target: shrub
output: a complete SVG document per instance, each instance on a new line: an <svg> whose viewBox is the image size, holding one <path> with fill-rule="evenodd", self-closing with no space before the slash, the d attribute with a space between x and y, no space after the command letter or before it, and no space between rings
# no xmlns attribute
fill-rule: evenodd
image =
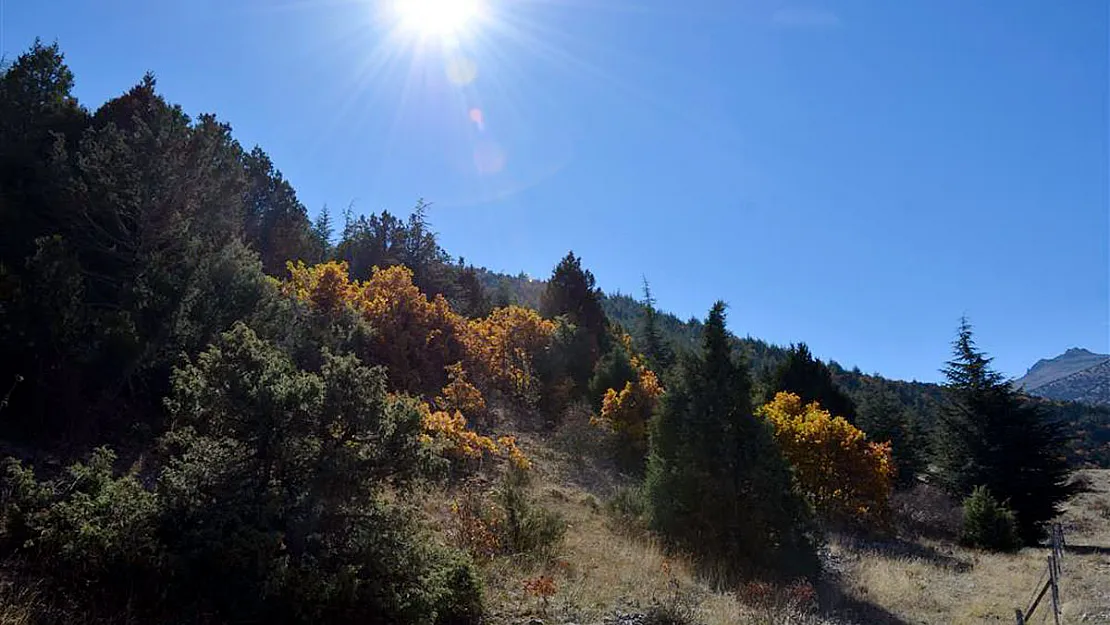
<svg viewBox="0 0 1110 625"><path fill-rule="evenodd" d="M111 599L126 600L133 595L157 591L149 580L164 563L165 552L156 536L159 510L156 496L144 488L133 472L118 478L111 473L116 454L106 448L98 448L87 463L73 464L59 479L40 482L35 479L34 471L9 458L4 487L11 495L4 503L4 535L10 548L30 555L36 569L50 575L58 585L81 589L82 599L92 600Z"/></svg>
<svg viewBox="0 0 1110 625"><path fill-rule="evenodd" d="M891 499L892 515L896 530L900 535L920 536L956 542L962 530L963 514L961 504L937 486L918 482L911 488L895 493Z"/></svg>
<svg viewBox="0 0 1110 625"><path fill-rule="evenodd" d="M73 603L86 613L132 614L152 622L189 622L189 614L205 614L204 622L330 623L403 622L455 625L479 622L481 611L480 583L471 563L462 554L440 548L399 501L411 481L426 474L431 461L422 442L419 401L386 394L384 372L364 366L355 358L325 355L319 374L298 370L286 355L240 324L193 362L175 372L169 411L174 428L160 440L164 461L153 488L144 485L136 471L114 478L112 452L99 449L88 463L74 465L59 479L43 482L17 463L8 464L3 511L3 543L9 553L17 549L55 591L50 598L59 604Z"/></svg>
<svg viewBox="0 0 1110 625"><path fill-rule="evenodd" d="M527 470L510 463L501 483L489 499L467 488L452 505L453 521L451 531L454 541L480 560L486 560L500 554L551 557L564 536L566 525L561 516L534 503L529 496L527 490L529 479Z"/></svg>
<svg viewBox="0 0 1110 625"><path fill-rule="evenodd" d="M815 402L804 404L797 394L778 392L773 401L759 408L757 413L773 425L776 441L795 470L795 478L819 514L832 521L860 525L885 525L889 517L889 499L891 495L894 470L889 443L878 444L868 441L866 434L841 417L834 417Z"/></svg>
<svg viewBox="0 0 1110 625"><path fill-rule="evenodd" d="M801 623L810 622L818 607L818 596L815 588L808 580L800 579L784 585L777 585L762 581L751 581L741 584L737 591L737 598L740 603L754 618L755 623L770 625L780 623Z"/></svg>
<svg viewBox="0 0 1110 625"><path fill-rule="evenodd" d="M1015 514L1008 508L996 500L985 486L979 486L974 489L971 495L964 500L963 507L964 520L963 525L962 540L965 544L980 548L998 551L1009 551L1020 547L1020 542Z"/></svg>
<svg viewBox="0 0 1110 625"><path fill-rule="evenodd" d="M567 527L561 516L545 508L535 505L528 496L527 491L529 476L526 471L514 466L510 465L495 498L502 508L504 513L503 539L505 549L512 553L525 553L543 555L551 555L555 548L563 539Z"/></svg>
<svg viewBox="0 0 1110 625"><path fill-rule="evenodd" d="M617 489L607 505L608 510L623 523L630 521L641 523L646 517L647 510L644 491L642 486L627 486Z"/></svg>

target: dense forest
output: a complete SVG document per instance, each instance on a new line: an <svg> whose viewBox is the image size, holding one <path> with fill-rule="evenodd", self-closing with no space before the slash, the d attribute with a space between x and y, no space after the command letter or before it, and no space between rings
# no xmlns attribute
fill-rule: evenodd
<svg viewBox="0 0 1110 625"><path fill-rule="evenodd" d="M150 74L122 95L91 110L73 96L74 78L57 46L37 44L3 69L0 87L0 433L6 455L0 516L0 571L45 592L32 622L317 623L478 623L484 611L481 563L496 553L544 555L568 528L526 496L532 458L517 442L522 432L545 436L585 411L615 472L637 486L629 510L669 549L690 555L719 581L816 579L821 575L820 544L828 528L880 533L891 530L890 494L925 479L956 497L992 501L1005 523L979 546L1003 548L1036 542L1070 491L1068 463L1108 463L1108 415L1076 405L1035 401L1014 391L976 346L969 323L960 324L943 385L888 380L815 358L804 344L782 347L727 332L725 303L715 303L704 320L684 321L659 311L645 281L643 298L603 294L582 259L569 252L543 281L500 275L456 259L441 247L422 201L409 214L321 215L315 221L265 151L238 144L229 125L210 114L191 117L160 95ZM476 479L499 484L490 501L457 500L458 531L440 533L413 502L430 487L460 492Z"/></svg>

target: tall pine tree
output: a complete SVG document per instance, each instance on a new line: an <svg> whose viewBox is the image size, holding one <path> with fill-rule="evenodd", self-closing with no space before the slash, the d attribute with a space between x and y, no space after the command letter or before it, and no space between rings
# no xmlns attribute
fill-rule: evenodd
<svg viewBox="0 0 1110 625"><path fill-rule="evenodd" d="M1064 454L1066 441L1060 426L1041 412L1037 406L1023 399L1003 376L991 367L992 359L977 348L969 321L961 319L958 335L953 345L953 357L943 371L947 380L945 402L937 421L934 461L937 479L951 494L966 497L978 486L985 486L996 498L1005 503L1017 514L1020 533L1024 543L1033 544L1043 536L1044 525L1059 513L1059 505L1073 493L1067 482L1069 473Z"/></svg>
<svg viewBox="0 0 1110 625"><path fill-rule="evenodd" d="M697 554L706 565L730 578L746 574L810 574L817 568L807 531L809 520L807 507L793 489L790 469L779 450L767 425L753 416L751 385L746 365L733 356L725 327L725 305L720 301L713 306L705 325L701 355L685 357L676 378L668 383L661 410L653 420L646 486L651 526L674 545Z"/></svg>
<svg viewBox="0 0 1110 625"><path fill-rule="evenodd" d="M658 312L655 306L655 300L652 294L649 284L645 276L643 280L643 298L644 313L641 332L644 354L652 368L656 371L666 371L673 363L674 357L673 353L663 337L658 325Z"/></svg>

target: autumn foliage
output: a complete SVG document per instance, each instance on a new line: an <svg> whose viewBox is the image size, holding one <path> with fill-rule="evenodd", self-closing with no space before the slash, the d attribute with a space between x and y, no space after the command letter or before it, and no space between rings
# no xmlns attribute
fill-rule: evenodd
<svg viewBox="0 0 1110 625"><path fill-rule="evenodd" d="M647 451L647 438L648 426L653 412L664 391L655 373L648 369L642 357L633 353L630 336L625 334L620 337L621 344L631 355L629 359L636 376L634 380L626 382L620 390L608 388L602 398L600 413L593 419L594 423L616 433L629 448L630 456L637 458L643 458Z"/></svg>
<svg viewBox="0 0 1110 625"><path fill-rule="evenodd" d="M467 321L461 333L466 365L475 375L490 387L517 399L533 402L539 390L535 369L535 357L551 346L556 330L556 323L540 316L536 311L518 306L509 306L496 309L486 318Z"/></svg>
<svg viewBox="0 0 1110 625"><path fill-rule="evenodd" d="M882 523L886 519L894 472L890 444L869 442L866 434L840 417L833 416L816 403L804 404L798 396L791 393L778 393L772 401L758 409L757 413L773 425L775 437L784 455L794 466L797 481L806 493L817 512L828 519L853 523Z"/></svg>
<svg viewBox="0 0 1110 625"><path fill-rule="evenodd" d="M283 292L327 314L349 307L359 313L375 331L369 351L359 355L367 362L386 366L393 391L411 393L426 400L421 406L425 433L424 440L444 455L459 462L478 461L487 456L500 456L525 469L530 464L511 436L495 438L474 432L467 420L484 416L488 407L481 387L519 399L533 397L538 391L533 363L536 356L550 346L556 325L532 310L511 306L494 310L487 318L470 320L455 312L441 294L429 299L413 282L413 272L403 266L374 269L370 278L362 282L350 279L346 262L330 262L309 266L301 262L288 264L290 276L282 285Z"/></svg>

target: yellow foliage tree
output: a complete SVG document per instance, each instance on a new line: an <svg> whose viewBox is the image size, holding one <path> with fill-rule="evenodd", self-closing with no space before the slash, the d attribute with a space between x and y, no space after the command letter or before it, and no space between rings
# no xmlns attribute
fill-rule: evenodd
<svg viewBox="0 0 1110 625"><path fill-rule="evenodd" d="M632 451L641 457L647 452L647 427L656 404L664 392L654 372L640 366L636 382L627 382L622 390L608 389L602 400L600 414L595 422L622 436L632 448Z"/></svg>
<svg viewBox="0 0 1110 625"><path fill-rule="evenodd" d="M517 307L498 309L486 319L470 321L454 312L442 295L429 299L413 282L413 274L407 267L374 268L371 278L363 282L350 280L346 262L331 262L310 266L300 262L287 264L291 275L282 285L283 292L322 311L333 311L351 305L374 329L372 349L359 356L368 362L386 366L392 389L421 397L425 440L443 454L458 460L478 460L487 455L497 455L527 469L529 462L510 435L493 439L469 429L466 415L480 416L487 410L482 391L468 380L469 368L473 367L477 378L496 388L523 393L536 386L532 368L533 356L551 343L555 325L530 310ZM435 394L434 405L426 401Z"/></svg>
<svg viewBox="0 0 1110 625"><path fill-rule="evenodd" d="M642 357L634 351L631 336L622 332L617 338L618 345L614 349L623 348L628 355L629 362L636 375L635 380L627 381L621 389L608 388L602 397L600 413L590 419L593 423L617 434L621 438L619 454L625 463L640 466L647 452L648 425L656 406L664 391L657 377L646 365Z"/></svg>
<svg viewBox="0 0 1110 625"><path fill-rule="evenodd" d="M779 392L772 401L758 409L757 413L772 424L776 439L784 455L795 467L797 480L819 514L831 520L840 522L881 524L887 522L894 470L889 443L868 442L866 434L840 417L835 417L815 403L805 405L797 395Z"/></svg>
<svg viewBox="0 0 1110 625"><path fill-rule="evenodd" d="M518 399L533 401L538 391L538 383L534 368L534 359L551 345L557 327L553 321L542 318L536 311L518 306L509 306L496 309L486 318L471 320L462 336L467 369L489 386Z"/></svg>
<svg viewBox="0 0 1110 625"><path fill-rule="evenodd" d="M291 277L282 283L282 293L310 303L317 309L326 312L333 312L345 305L357 305L358 283L350 281L347 262L330 262L308 267L301 260L295 263L291 261L286 264Z"/></svg>
<svg viewBox="0 0 1110 625"><path fill-rule="evenodd" d="M515 437L509 436L502 436L496 439L480 434L468 428L467 420L460 411L449 412L442 410L435 410L426 403L421 403L424 432L422 439L438 453L459 462L479 461L488 456L503 457L522 469L530 468L530 462L516 444Z"/></svg>
<svg viewBox="0 0 1110 625"><path fill-rule="evenodd" d="M440 396L436 398L435 404L439 409L449 411L457 411L474 416L484 414L486 410L486 403L481 391L467 380L467 376L462 363L456 363L447 367L448 383L443 389Z"/></svg>
<svg viewBox="0 0 1110 625"><path fill-rule="evenodd" d="M396 388L427 397L442 388L447 380L447 366L463 359L463 346L459 339L460 331L467 321L452 311L447 301L440 294L429 300L412 281L413 272L402 265L385 269L374 268L372 276L362 284L358 294L360 309L375 330L373 362L384 365L388 368L390 379Z"/></svg>

